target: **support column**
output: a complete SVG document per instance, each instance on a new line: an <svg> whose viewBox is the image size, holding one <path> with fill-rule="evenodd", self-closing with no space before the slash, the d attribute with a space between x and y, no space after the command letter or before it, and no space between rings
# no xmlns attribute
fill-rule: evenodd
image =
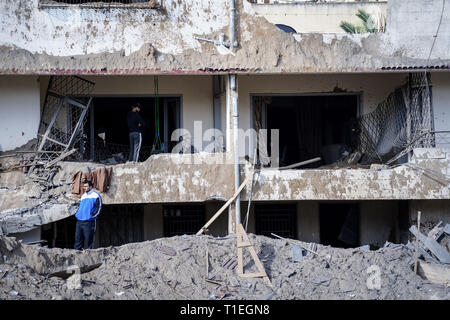
<svg viewBox="0 0 450 320"><path fill-rule="evenodd" d="M235 191L238 190L240 183L239 158L239 150L238 129L239 125L238 100L238 95L237 76L232 74L227 77L227 120L227 160L230 160L234 162L235 170ZM228 224L229 228L228 229L229 233L236 233L236 224L241 222L240 209L240 195L238 195L233 205L231 205L229 209Z"/></svg>

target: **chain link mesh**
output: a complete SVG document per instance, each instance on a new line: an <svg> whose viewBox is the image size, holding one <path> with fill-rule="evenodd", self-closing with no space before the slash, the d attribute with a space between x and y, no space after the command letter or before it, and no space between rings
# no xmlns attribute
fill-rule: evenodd
<svg viewBox="0 0 450 320"><path fill-rule="evenodd" d="M357 130L359 134L359 144L356 149L364 155L360 162L364 164L377 163L390 163L396 160L413 148L422 147L434 147L435 143L434 135L431 134L433 127L433 117L432 112L430 79L429 74L423 73L415 73L409 75L404 85L397 89L389 95L387 99L378 105L374 111L359 118L357 122Z"/></svg>

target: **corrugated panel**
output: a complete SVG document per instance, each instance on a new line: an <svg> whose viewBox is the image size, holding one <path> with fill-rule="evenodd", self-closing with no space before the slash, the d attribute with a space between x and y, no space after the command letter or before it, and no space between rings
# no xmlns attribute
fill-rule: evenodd
<svg viewBox="0 0 450 320"><path fill-rule="evenodd" d="M408 64L410 65L399 65L389 66L385 66L380 69L385 70L413 70L422 69L420 70L427 69L439 69L441 70L450 69L450 65L448 64L443 64L427 65L417 64L419 65L414 65Z"/></svg>

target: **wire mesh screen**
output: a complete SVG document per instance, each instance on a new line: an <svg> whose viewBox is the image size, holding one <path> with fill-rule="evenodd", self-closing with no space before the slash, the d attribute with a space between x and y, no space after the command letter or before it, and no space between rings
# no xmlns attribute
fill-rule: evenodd
<svg viewBox="0 0 450 320"><path fill-rule="evenodd" d="M98 231L99 247L118 246L129 243L144 241L144 206L140 204L121 204L119 205L107 205L103 206L101 214L99 216L97 225Z"/></svg>
<svg viewBox="0 0 450 320"><path fill-rule="evenodd" d="M50 80L46 96L38 132L38 151L52 151L57 153L67 151L70 147L82 148L80 145L86 120L86 115L89 107L90 99L90 95L93 89L94 83L75 76L53 76Z"/></svg>
<svg viewBox="0 0 450 320"><path fill-rule="evenodd" d="M372 112L359 118L357 122L357 128L359 135L359 144L357 148L363 155L360 163L389 163L397 159L402 155L406 154L408 150L417 147L434 147L434 136L430 133L433 129L433 119L432 112L430 79L428 74L417 73L409 75L405 84L389 95L387 99L378 105L376 109Z"/></svg>
<svg viewBox="0 0 450 320"><path fill-rule="evenodd" d="M281 205L255 205L255 228L256 234L271 237L271 233L273 233L286 238L296 238L296 205L289 204Z"/></svg>
<svg viewBox="0 0 450 320"><path fill-rule="evenodd" d="M164 235L165 237L169 237L178 235L191 234L195 234L203 226L205 218L205 211L203 205L168 205L164 206L163 213Z"/></svg>

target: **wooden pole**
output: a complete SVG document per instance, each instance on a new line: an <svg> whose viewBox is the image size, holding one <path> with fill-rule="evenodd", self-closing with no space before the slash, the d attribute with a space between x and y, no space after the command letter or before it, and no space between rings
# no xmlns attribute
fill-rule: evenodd
<svg viewBox="0 0 450 320"><path fill-rule="evenodd" d="M414 269L414 273L417 274L418 257L419 255L418 250L419 252L419 243L420 225L421 211L418 211L417 221L418 225L418 233L416 237L415 254L415 260Z"/></svg>
<svg viewBox="0 0 450 320"><path fill-rule="evenodd" d="M209 225L211 225L220 215L235 199L245 187L251 175L249 175L240 186L233 196L225 203L209 221L195 234L199 235L203 233L205 229L207 229Z"/></svg>

